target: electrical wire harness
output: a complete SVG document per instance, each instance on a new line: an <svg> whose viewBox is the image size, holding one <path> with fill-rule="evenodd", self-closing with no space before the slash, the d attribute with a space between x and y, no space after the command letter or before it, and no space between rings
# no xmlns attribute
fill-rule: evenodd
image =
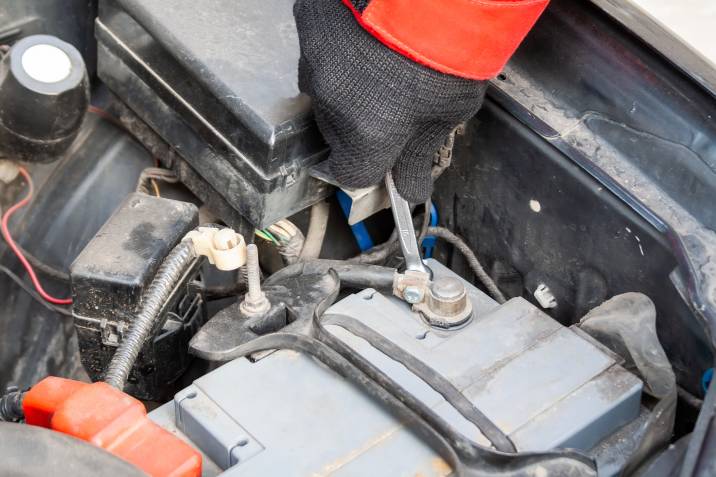
<svg viewBox="0 0 716 477"><path fill-rule="evenodd" d="M26 270L37 293L43 300L54 305L72 305L72 298L58 298L48 293L41 284L33 267L25 256L20 248L12 237L9 228L9 222L12 216L18 211L30 203L34 194L34 186L31 175L24 167L19 167L19 173L24 179L27 185L27 192L26 196L7 210L2 216L1 229L2 235L8 246L13 252Z"/></svg>

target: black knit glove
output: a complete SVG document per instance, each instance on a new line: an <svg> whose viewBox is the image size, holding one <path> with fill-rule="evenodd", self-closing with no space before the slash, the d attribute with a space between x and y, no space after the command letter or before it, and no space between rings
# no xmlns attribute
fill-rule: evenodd
<svg viewBox="0 0 716 477"><path fill-rule="evenodd" d="M294 9L300 41L299 88L311 96L317 124L331 148L329 163L330 171L341 184L349 188L366 187L380 182L388 170L392 169L397 189L404 198L413 203L425 201L432 193L431 170L435 154L454 127L473 116L481 107L487 83L444 74L421 65L386 47L360 26L349 9L338 0L297 0Z"/></svg>

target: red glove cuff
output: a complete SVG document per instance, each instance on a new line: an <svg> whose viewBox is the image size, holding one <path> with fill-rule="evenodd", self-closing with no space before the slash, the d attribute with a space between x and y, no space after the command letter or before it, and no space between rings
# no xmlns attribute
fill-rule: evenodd
<svg viewBox="0 0 716 477"><path fill-rule="evenodd" d="M358 11L350 0L342 0L345 5L351 9L362 27L387 46L419 63L444 73L476 80L490 79L499 73L547 6L549 0L372 0L362 12Z"/></svg>

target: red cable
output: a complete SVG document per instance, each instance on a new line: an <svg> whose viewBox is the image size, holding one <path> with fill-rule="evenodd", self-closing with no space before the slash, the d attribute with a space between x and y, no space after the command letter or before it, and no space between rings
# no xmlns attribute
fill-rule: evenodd
<svg viewBox="0 0 716 477"><path fill-rule="evenodd" d="M33 183L30 175L25 168L20 167L19 171L27 183L28 187L28 193L23 199L8 209L2 216L1 229L2 235L10 248L15 254L26 270L38 294L47 302L58 305L72 305L72 298L62 299L56 298L48 294L41 285L34 270L31 265L24 256L12 238L9 231L8 225L10 217L17 211L28 204L33 197L34 189Z"/></svg>

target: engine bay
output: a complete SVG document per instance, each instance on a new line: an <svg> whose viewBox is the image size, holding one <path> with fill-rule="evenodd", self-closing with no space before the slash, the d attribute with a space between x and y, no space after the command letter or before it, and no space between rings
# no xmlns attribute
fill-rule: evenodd
<svg viewBox="0 0 716 477"><path fill-rule="evenodd" d="M716 466L711 435L716 398L711 382L716 321L716 183L714 97L595 4L555 0L503 73L492 81L482 111L447 136L432 165L435 192L425 204L410 204L399 196L390 172L383 183L365 189L342 189L325 163L330 151L314 121L310 99L297 88L299 49L290 0L193 1L73 0L56 9L34 2L7 8L8 28L0 36L0 177L3 243L0 267L0 376L5 392L0 399L1 474L46 475L67 459L78 459L77 475L426 475L708 475Z"/></svg>

